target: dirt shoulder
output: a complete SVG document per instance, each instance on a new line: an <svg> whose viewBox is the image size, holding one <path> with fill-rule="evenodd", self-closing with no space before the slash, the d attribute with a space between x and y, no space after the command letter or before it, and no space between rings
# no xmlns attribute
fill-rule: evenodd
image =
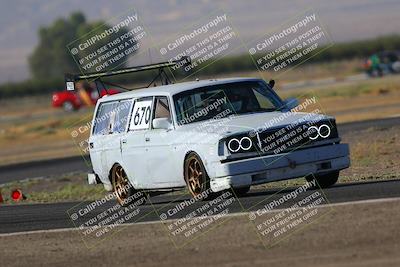
<svg viewBox="0 0 400 267"><path fill-rule="evenodd" d="M400 200L382 202L332 206L333 210L320 220L309 225L271 248L265 248L261 242L247 216L236 216L180 249L176 249L169 238L163 225L159 223L131 225L124 228L91 250L87 249L77 231L69 231L46 233L38 233L8 236L0 236L1 263L5 266L37 265L60 266L102 266L106 265L129 266L316 266L400 266L400 233L398 229Z"/></svg>

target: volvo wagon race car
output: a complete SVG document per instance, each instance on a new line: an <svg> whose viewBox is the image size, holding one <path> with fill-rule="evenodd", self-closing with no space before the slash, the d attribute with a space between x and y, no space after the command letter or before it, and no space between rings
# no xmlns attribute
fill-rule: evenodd
<svg viewBox="0 0 400 267"><path fill-rule="evenodd" d="M339 171L349 167L349 145L341 143L334 118L316 113L294 112L298 103L295 99L282 100L273 89L273 82L267 83L259 78L232 78L226 79L185 82L135 90L101 98L96 104L89 141L90 156L94 172L87 175L89 184L102 183L106 190L115 192L118 201L122 204L140 189L152 191L178 189L187 187L193 197L208 195L232 188L238 195L247 193L251 186L276 181L305 177L308 181L316 180L321 187L327 187L337 183Z"/></svg>

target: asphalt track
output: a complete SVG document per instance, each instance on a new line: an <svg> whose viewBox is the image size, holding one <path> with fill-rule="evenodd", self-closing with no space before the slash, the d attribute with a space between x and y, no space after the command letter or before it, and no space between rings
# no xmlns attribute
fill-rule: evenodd
<svg viewBox="0 0 400 267"><path fill-rule="evenodd" d="M73 222L69 214L73 213L83 207L87 206L91 202L70 202L68 203L6 205L0 205L0 233L9 233L42 230L69 228L74 228L77 221ZM321 191L325 196L326 203L340 203L354 201L400 197L400 179L388 181L340 184ZM84 171L89 168L83 157L68 158L26 163L0 167L1 183L18 180L30 177L56 175L76 171ZM140 206L140 215L124 222L127 223L147 222L160 221L159 215L177 207L181 203L190 199L188 195L159 195L150 197L146 204ZM271 201L280 199L296 188L286 188L284 189L272 189L260 191L252 191L244 197L236 198L234 202L229 205L228 212L235 213L258 210ZM342 124L338 125L340 134L345 134L362 130L372 127L385 128L400 124L400 117L366 121ZM197 201L168 219L182 218L210 202L204 201ZM98 206L91 212L91 217L95 216L104 212L115 205L115 199ZM289 200L278 208L286 208L291 206L296 202ZM306 194L312 194L317 189L309 189Z"/></svg>
<svg viewBox="0 0 400 267"><path fill-rule="evenodd" d="M66 173L77 172L86 172L90 170L90 161L89 156L76 156L72 157L30 162L4 166L0 166L0 184L30 178L55 176L55 177ZM341 135L356 131L364 130L373 127L386 128L397 125L400 125L400 117L389 118L347 123L337 125Z"/></svg>
<svg viewBox="0 0 400 267"><path fill-rule="evenodd" d="M72 202L70 203L34 204L12 205L4 205L0 207L0 234L40 230L71 228L75 227L69 215L75 211L87 206L90 202ZM319 192L323 192L325 198L327 203L339 203L364 200L400 197L400 180L391 180L389 181L371 182L339 184ZM140 206L140 214L132 219L124 222L129 223L160 221L160 215L177 207L179 204L189 200L189 196L185 195L178 196L168 195L158 195L150 198L144 205ZM228 206L229 213L235 213L258 210L274 200L280 200L285 194L286 196L296 188L285 188L281 189L272 189L260 191L252 191L244 197L237 198L233 203ZM201 207L211 203L208 201L197 201L181 210L177 215L170 217L173 219L182 218ZM115 205L115 199L110 201L93 209L91 216L100 214ZM287 208L295 203L292 198L278 208ZM310 189L306 191L309 195L315 193L317 189Z"/></svg>

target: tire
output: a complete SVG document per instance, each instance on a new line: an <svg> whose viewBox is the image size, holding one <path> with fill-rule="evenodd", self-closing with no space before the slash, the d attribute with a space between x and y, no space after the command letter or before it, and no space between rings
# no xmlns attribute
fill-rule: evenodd
<svg viewBox="0 0 400 267"><path fill-rule="evenodd" d="M210 187L210 181L208 175L202 162L199 156L196 153L192 152L187 155L184 164L184 178L188 189L190 193L194 198L201 197L201 199L208 199L212 198L212 193Z"/></svg>
<svg viewBox="0 0 400 267"><path fill-rule="evenodd" d="M238 196L243 196L247 194L249 192L250 188L250 186L245 186L247 187L233 188L233 190L236 195L236 196L240 197Z"/></svg>
<svg viewBox="0 0 400 267"><path fill-rule="evenodd" d="M130 182L123 168L118 163L112 168L111 175L111 180L113 188L114 193L118 203L122 206L128 206L132 203L140 203L139 200L145 202L145 196L141 191L135 190L133 186Z"/></svg>
<svg viewBox="0 0 400 267"><path fill-rule="evenodd" d="M73 102L67 101L66 101L62 104L64 111L68 112L72 112L76 110L73 104L71 103Z"/></svg>
<svg viewBox="0 0 400 267"><path fill-rule="evenodd" d="M326 174L320 175L315 175L315 178L321 188L325 188L329 187L333 185L338 181L339 175L339 171L335 171ZM313 180L313 177L311 176L307 176L306 179L309 183L310 182Z"/></svg>

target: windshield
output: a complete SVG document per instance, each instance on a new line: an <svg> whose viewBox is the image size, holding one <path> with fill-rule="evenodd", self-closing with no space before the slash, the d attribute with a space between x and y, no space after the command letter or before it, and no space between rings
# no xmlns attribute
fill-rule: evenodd
<svg viewBox="0 0 400 267"><path fill-rule="evenodd" d="M248 81L244 82L236 82L204 87L180 93L174 96L174 101L178 124L184 124L211 119L216 119L235 114L245 114L259 112L269 112L278 110L282 106L282 102L275 92L271 89L262 81Z"/></svg>

